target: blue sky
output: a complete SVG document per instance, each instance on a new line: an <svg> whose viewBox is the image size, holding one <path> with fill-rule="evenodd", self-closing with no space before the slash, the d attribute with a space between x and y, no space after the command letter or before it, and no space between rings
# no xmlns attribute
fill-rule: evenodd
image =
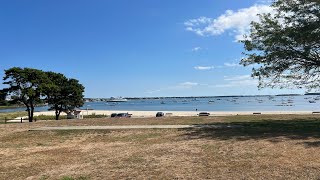
<svg viewBox="0 0 320 180"><path fill-rule="evenodd" d="M242 67L237 64L242 57L243 45L237 42L248 30L248 23L252 20L256 20L256 13L271 11L266 2L253 0L236 1L232 0L190 0L186 1L178 0L97 0L93 1L85 0L57 0L53 1L35 0L30 1L16 0L0 1L0 76L3 76L3 70L14 66L35 68L63 73L68 77L78 79L86 88L85 97L103 97L118 96L135 97L158 96L182 96L227 95L270 94L289 93L303 93L303 91L266 89L259 91L256 86L257 82L250 77L251 67Z"/></svg>

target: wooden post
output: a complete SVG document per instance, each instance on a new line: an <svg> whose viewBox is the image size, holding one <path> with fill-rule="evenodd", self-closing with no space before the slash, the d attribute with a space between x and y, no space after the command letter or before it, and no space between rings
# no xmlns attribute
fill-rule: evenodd
<svg viewBox="0 0 320 180"><path fill-rule="evenodd" d="M21 118L21 124L22 122L22 116Z"/></svg>

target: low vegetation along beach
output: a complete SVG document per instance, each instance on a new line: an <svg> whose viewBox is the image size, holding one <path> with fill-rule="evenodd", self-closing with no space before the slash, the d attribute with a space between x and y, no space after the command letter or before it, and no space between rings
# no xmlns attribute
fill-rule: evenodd
<svg viewBox="0 0 320 180"><path fill-rule="evenodd" d="M320 136L319 132L320 124L320 115L239 115L237 116L203 117L173 117L151 118L108 118L73 120L38 120L32 123L18 123L0 124L0 175L1 179L118 179L124 178L143 179L147 178L158 179L277 179L318 179L320 175ZM66 130L44 131L28 131L41 127L92 126L119 126L142 125L190 125L190 124L225 125L220 128L198 128L176 129L133 129L111 130Z"/></svg>

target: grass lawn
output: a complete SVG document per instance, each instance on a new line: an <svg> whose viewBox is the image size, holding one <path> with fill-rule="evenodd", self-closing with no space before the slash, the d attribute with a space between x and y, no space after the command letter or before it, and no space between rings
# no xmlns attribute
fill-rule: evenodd
<svg viewBox="0 0 320 180"><path fill-rule="evenodd" d="M0 179L320 179L320 115L258 115L256 116L200 117L183 117L131 119L115 119L111 118L78 120L46 121L37 121L36 123L0 124ZM241 125L241 128L213 129L162 129L128 130L82 130L60 131L27 131L33 128L45 126L110 125L183 124L215 124L217 123Z"/></svg>
<svg viewBox="0 0 320 180"><path fill-rule="evenodd" d="M18 112L4 113L0 113L0 123L4 123L5 117L8 121L8 119L13 119L17 117L26 116L28 115L26 111L22 111L24 112Z"/></svg>
<svg viewBox="0 0 320 180"><path fill-rule="evenodd" d="M17 106L0 106L0 109L9 109L19 107Z"/></svg>

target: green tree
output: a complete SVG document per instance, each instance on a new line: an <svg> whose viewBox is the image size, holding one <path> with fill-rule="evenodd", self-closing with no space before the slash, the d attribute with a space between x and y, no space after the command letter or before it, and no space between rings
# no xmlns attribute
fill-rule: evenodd
<svg viewBox="0 0 320 180"><path fill-rule="evenodd" d="M10 104L8 103L10 102L6 101L6 97L7 93L5 92L6 91L0 90L0 106L7 106Z"/></svg>
<svg viewBox="0 0 320 180"><path fill-rule="evenodd" d="M272 5L276 13L260 14L260 22L252 22L250 33L243 42L244 44L246 58L242 59L241 64L245 66L254 65L252 76L259 78L259 87L294 87L312 89L320 87L320 0L277 0Z"/></svg>
<svg viewBox="0 0 320 180"><path fill-rule="evenodd" d="M56 121L57 120L58 120L61 113L62 112L67 112L72 110L77 107L80 107L84 104L83 95L84 90L84 86L80 84L78 80L74 79L70 79L66 78L63 74L52 72L46 72L47 75L50 80L46 85L43 95L47 97L47 101L50 107L49 110L55 110Z"/></svg>
<svg viewBox="0 0 320 180"><path fill-rule="evenodd" d="M4 71L5 75L3 79L4 80L3 84L9 85L9 87L2 90L7 93L12 97L14 102L20 102L25 105L27 109L29 122L32 122L33 120L34 109L36 105L42 101L40 99L43 86L48 80L48 79L44 71L30 68L24 68L14 67Z"/></svg>

